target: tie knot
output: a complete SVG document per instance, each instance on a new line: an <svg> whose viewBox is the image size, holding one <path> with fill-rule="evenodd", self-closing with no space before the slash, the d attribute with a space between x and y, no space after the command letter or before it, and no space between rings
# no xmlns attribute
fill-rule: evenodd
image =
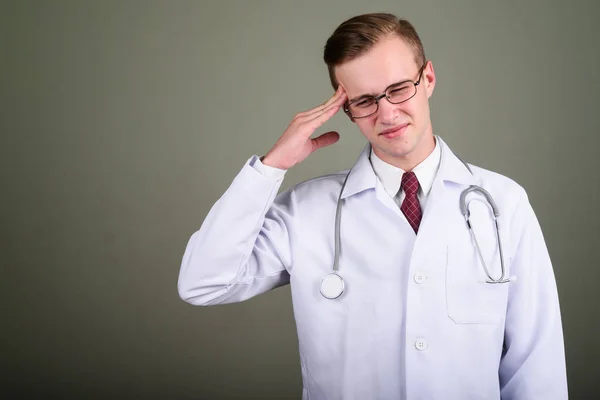
<svg viewBox="0 0 600 400"><path fill-rule="evenodd" d="M419 183L417 178L414 172L408 172L403 174L401 182L401 189L408 195L415 195L418 191L419 187Z"/></svg>

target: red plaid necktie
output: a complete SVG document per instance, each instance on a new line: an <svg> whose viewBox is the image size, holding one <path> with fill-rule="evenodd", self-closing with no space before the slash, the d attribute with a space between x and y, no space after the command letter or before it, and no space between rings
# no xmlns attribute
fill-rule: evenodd
<svg viewBox="0 0 600 400"><path fill-rule="evenodd" d="M417 195L419 184L418 180L414 172L403 173L401 184L401 188L405 193L405 197L401 206L401 210L404 214L412 228L417 233L421 221L422 215L420 204Z"/></svg>

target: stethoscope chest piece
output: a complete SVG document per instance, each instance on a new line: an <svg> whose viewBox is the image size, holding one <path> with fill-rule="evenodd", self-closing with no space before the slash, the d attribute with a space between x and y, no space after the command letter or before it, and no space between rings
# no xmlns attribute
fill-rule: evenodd
<svg viewBox="0 0 600 400"><path fill-rule="evenodd" d="M339 297L344 292L345 285L343 280L337 273L333 272L324 276L321 282L320 291L323 296L328 299L335 299Z"/></svg>

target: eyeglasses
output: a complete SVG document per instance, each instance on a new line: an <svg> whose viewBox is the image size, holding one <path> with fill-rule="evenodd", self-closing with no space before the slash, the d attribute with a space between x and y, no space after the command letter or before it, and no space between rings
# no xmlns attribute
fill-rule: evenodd
<svg viewBox="0 0 600 400"><path fill-rule="evenodd" d="M391 104L398 104L410 100L417 92L417 87L420 82L424 68L426 64L425 63L419 72L419 79L415 82L408 80L393 84L386 88L383 94L376 96L363 96L345 105L344 110L348 115L355 119L368 117L376 113L379 107L379 100L385 97Z"/></svg>

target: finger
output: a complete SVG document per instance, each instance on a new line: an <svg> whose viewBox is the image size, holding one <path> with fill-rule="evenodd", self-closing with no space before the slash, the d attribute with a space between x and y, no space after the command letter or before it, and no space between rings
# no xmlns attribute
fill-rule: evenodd
<svg viewBox="0 0 600 400"><path fill-rule="evenodd" d="M340 137L338 133L334 131L330 131L319 136L311 140L313 148L313 152L321 148L326 147L335 143L339 140Z"/></svg>
<svg viewBox="0 0 600 400"><path fill-rule="evenodd" d="M312 113L308 114L309 117L314 117L328 108L337 103L343 104L343 103L346 99L347 95L343 91L338 94L334 96L330 99L323 105L319 107Z"/></svg>
<svg viewBox="0 0 600 400"><path fill-rule="evenodd" d="M323 110L316 116L309 120L306 119L302 120L295 120L291 126L295 126L294 131L296 131L299 138L303 138L303 140L308 140L313 135L315 131L334 115L340 108L343 103L345 98L345 93L339 100L339 101L330 105L330 106Z"/></svg>
<svg viewBox="0 0 600 400"><path fill-rule="evenodd" d="M327 107L334 102L339 99L339 97L343 95L345 93L341 85L339 85L334 94L325 102L320 106L324 108Z"/></svg>
<svg viewBox="0 0 600 400"><path fill-rule="evenodd" d="M343 97L345 97L345 92L339 84L338 88L332 97L331 97L324 103L320 106L316 108L320 111L328 107L332 104L338 101Z"/></svg>
<svg viewBox="0 0 600 400"><path fill-rule="evenodd" d="M341 85L340 85L332 97L330 97L327 101L316 107L298 114L299 117L311 116L322 111L324 109L328 107L346 93L341 89Z"/></svg>
<svg viewBox="0 0 600 400"><path fill-rule="evenodd" d="M318 113L312 115L313 118L307 121L306 123L309 123L313 129L316 129L332 117L340 108L343 105L345 98L341 97L338 101L332 104Z"/></svg>
<svg viewBox="0 0 600 400"><path fill-rule="evenodd" d="M316 111L309 115L306 115L303 119L310 121L314 120L316 118L320 117L324 114L330 115L328 114L333 108L336 111L343 105L346 100L346 96L344 92L340 97L326 107L321 108L320 110ZM327 119L336 113L334 112L332 113Z"/></svg>

